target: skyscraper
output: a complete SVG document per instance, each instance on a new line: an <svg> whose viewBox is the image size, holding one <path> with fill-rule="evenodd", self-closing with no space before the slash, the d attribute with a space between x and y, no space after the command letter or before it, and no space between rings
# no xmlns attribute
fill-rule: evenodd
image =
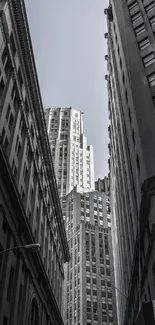
<svg viewBox="0 0 155 325"><path fill-rule="evenodd" d="M0 324L5 325L9 324L38 325L46 324L53 325L63 325L62 312L62 298L64 275L64 262L69 261L69 252L55 176L44 116L43 107L39 87L25 7L24 0L0 1ZM40 243L40 251L31 251L26 249L27 245L31 248L36 243Z"/></svg>
<svg viewBox="0 0 155 325"><path fill-rule="evenodd" d="M91 189L92 191L94 188L94 161L93 148L91 145L87 145L87 140L83 133L83 112L70 108L56 108L52 107L45 110L45 116L47 128L55 170L56 178L58 186L59 195L62 197L69 193L76 185L80 185L82 187L87 190Z"/></svg>
<svg viewBox="0 0 155 325"><path fill-rule="evenodd" d="M102 192L95 191L94 174L94 163L93 150L92 146L88 146L86 139L83 133L83 127L82 112L69 108L50 108L45 110L45 115L57 180L59 193L62 199L62 205L65 224L70 251L71 260L65 267L64 306L64 320L66 325L73 324L81 325L100 324L117 324L116 308L114 284L113 256L112 252L110 211L108 210L109 203L109 199L105 193L108 188L108 179L103 180L98 180L96 184Z"/></svg>
<svg viewBox="0 0 155 325"><path fill-rule="evenodd" d="M98 192L103 192L107 194L107 197L109 197L110 191L110 181L109 177L104 177L104 179L100 179L100 178L96 181L95 182L95 190L100 191Z"/></svg>
<svg viewBox="0 0 155 325"><path fill-rule="evenodd" d="M70 260L69 264L65 266L64 319L66 325L70 324L85 325L117 324L117 319L115 293L115 287L113 263L112 242L110 225L107 208L107 204L108 200L107 195L103 192L94 191L90 192L85 192L81 189L77 187L72 190L66 197L66 223L65 221L67 235L70 251Z"/></svg>
<svg viewBox="0 0 155 325"><path fill-rule="evenodd" d="M108 69L109 75L106 76L108 87L109 100L108 104L109 108L110 125L109 130L110 143L109 147L110 153L110 184L114 247L115 251L114 257L116 285L122 293L117 292L118 314L119 324L133 324L137 317L143 301L153 300L155 296L154 281L155 277L154 256L155 248L153 239L154 237L154 225L155 219L154 214L155 202L154 198L155 170L155 130L154 126L155 116L155 23L155 2L148 0L127 1L119 0L115 1L111 0L108 9L104 10L107 15L108 31L105 35L108 45L108 54L105 58L108 62Z"/></svg>

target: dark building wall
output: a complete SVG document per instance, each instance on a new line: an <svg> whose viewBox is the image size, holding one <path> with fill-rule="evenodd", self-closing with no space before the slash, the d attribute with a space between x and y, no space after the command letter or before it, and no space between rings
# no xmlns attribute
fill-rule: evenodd
<svg viewBox="0 0 155 325"><path fill-rule="evenodd" d="M116 285L121 291L127 295L128 300L121 294L117 296L119 320L119 324L127 323L132 324L138 312L139 300L148 300L153 299L155 294L153 286L154 272L152 272L154 263L154 245L152 237L154 233L154 216L153 218L154 205L155 143L154 120L155 116L154 103L154 76L155 72L154 41L154 26L153 19L155 15L154 1L119 1L110 1L111 6L108 11L108 69L109 73L108 80L109 106L110 128L109 127L110 145L110 177L111 203L113 226L114 250L115 248L114 258L116 262ZM140 286L141 287L140 296L138 292ZM149 43L144 45L144 41Z"/></svg>
<svg viewBox="0 0 155 325"><path fill-rule="evenodd" d="M64 262L69 260L69 254L67 241L58 194L44 117L43 109L31 44L24 3L24 1L4 1L0 3L0 132L0 251L13 247L40 242L41 248L40 252L33 252L17 249L0 255L0 324L37 324L63 324L61 313L62 305L62 295L64 275Z"/></svg>
<svg viewBox="0 0 155 325"><path fill-rule="evenodd" d="M143 303L142 307L138 316L134 324L135 325L145 325L149 324L150 325L154 325L155 323L154 305L154 301L150 301L146 303Z"/></svg>

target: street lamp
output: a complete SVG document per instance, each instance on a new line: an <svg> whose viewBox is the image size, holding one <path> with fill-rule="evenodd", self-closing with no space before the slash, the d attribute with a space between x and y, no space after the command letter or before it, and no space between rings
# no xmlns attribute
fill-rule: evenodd
<svg viewBox="0 0 155 325"><path fill-rule="evenodd" d="M39 249L40 249L40 244L38 243L34 243L36 244L30 244L21 246L17 246L2 250L1 252L0 250L0 254L2 254L12 250L20 249L22 248L26 250L30 250L35 251Z"/></svg>

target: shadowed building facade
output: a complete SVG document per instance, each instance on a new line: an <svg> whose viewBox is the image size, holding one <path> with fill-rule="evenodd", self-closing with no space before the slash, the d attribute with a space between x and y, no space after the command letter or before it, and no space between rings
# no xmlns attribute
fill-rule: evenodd
<svg viewBox="0 0 155 325"><path fill-rule="evenodd" d="M13 247L22 246L27 244L40 243L41 247L40 252L30 252L21 248L0 254L0 324L5 325L29 324L34 325L63 325L62 314L62 301L64 274L64 262L69 261L69 253L66 234L64 226L51 154L38 82L27 20L24 4L23 0L0 1L0 251Z"/></svg>
<svg viewBox="0 0 155 325"><path fill-rule="evenodd" d="M114 260L116 285L127 298L117 292L118 319L120 325L134 324L143 301L150 301L155 299L155 261L154 257L155 253L154 237L155 231L155 218L154 214L155 208L155 130L154 126L155 116L155 23L155 2L150 0L139 1L126 0L118 0L116 1L110 1L109 6L105 11L107 15L108 31L105 35L107 39L108 49L108 54L105 58L108 62L108 71L109 75L106 76L108 87L109 103L108 101L110 122L109 132L110 142L109 146L110 156L109 162L110 168L110 179L111 213L113 228Z"/></svg>

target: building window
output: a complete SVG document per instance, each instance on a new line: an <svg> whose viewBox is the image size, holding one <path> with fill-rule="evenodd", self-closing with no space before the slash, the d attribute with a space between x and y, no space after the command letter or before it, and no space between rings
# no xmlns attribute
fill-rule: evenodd
<svg viewBox="0 0 155 325"><path fill-rule="evenodd" d="M101 267L100 270L100 272L103 276L105 274L104 267Z"/></svg>
<svg viewBox="0 0 155 325"><path fill-rule="evenodd" d="M110 292L108 292L108 298L112 298L112 293Z"/></svg>
<svg viewBox="0 0 155 325"><path fill-rule="evenodd" d="M90 266L86 266L86 272L90 272Z"/></svg>
<svg viewBox="0 0 155 325"><path fill-rule="evenodd" d="M1 78L0 85L0 99L2 97L5 86L3 79L4 78Z"/></svg>
<svg viewBox="0 0 155 325"><path fill-rule="evenodd" d="M22 89L23 84L23 80L20 68L18 70L18 79L21 87Z"/></svg>
<svg viewBox="0 0 155 325"><path fill-rule="evenodd" d="M145 7L146 12L149 13L149 11L153 10L154 8L155 10L155 4L153 0L152 2Z"/></svg>
<svg viewBox="0 0 155 325"><path fill-rule="evenodd" d="M125 96L127 103L128 101L128 97L127 88L125 91Z"/></svg>
<svg viewBox="0 0 155 325"><path fill-rule="evenodd" d="M27 324L34 325L38 325L39 323L39 314L38 307L36 299L33 298L30 310L29 319L29 323Z"/></svg>
<svg viewBox="0 0 155 325"><path fill-rule="evenodd" d="M111 287L111 282L109 281L107 281L107 286L110 287Z"/></svg>
<svg viewBox="0 0 155 325"><path fill-rule="evenodd" d="M13 35L13 34L11 31L10 40L12 49L14 56L16 52L16 47Z"/></svg>
<svg viewBox="0 0 155 325"><path fill-rule="evenodd" d="M10 120L9 119L11 108L9 104L7 109L6 116L6 121Z"/></svg>
<svg viewBox="0 0 155 325"><path fill-rule="evenodd" d="M13 118L13 114L11 112L9 121L8 126L8 127L11 132L12 128L14 119Z"/></svg>
<svg viewBox="0 0 155 325"><path fill-rule="evenodd" d="M148 37L144 39L138 43L139 45L140 50L142 50L149 46L150 45L150 41L149 41Z"/></svg>
<svg viewBox="0 0 155 325"><path fill-rule="evenodd" d="M137 13L131 16L132 22L134 22L140 19L142 16L140 12Z"/></svg>
<svg viewBox="0 0 155 325"><path fill-rule="evenodd" d="M128 6L130 12L132 15L132 13L134 10L139 8L137 3L135 0L133 3Z"/></svg>
<svg viewBox="0 0 155 325"><path fill-rule="evenodd" d="M113 323L113 317L110 317L109 315L109 322Z"/></svg>
<svg viewBox="0 0 155 325"><path fill-rule="evenodd" d="M24 285L20 284L19 294L18 305L18 315L20 315L20 312L22 300L23 286Z"/></svg>
<svg viewBox="0 0 155 325"><path fill-rule="evenodd" d="M146 29L144 24L141 24L141 25L135 28L135 32L137 36L138 35L144 32Z"/></svg>
<svg viewBox="0 0 155 325"><path fill-rule="evenodd" d="M152 87L155 85L155 73L153 73L149 75L148 78L149 85Z"/></svg>
<svg viewBox="0 0 155 325"><path fill-rule="evenodd" d="M137 160L136 158L138 172L140 172L140 167L139 158L137 154Z"/></svg>
<svg viewBox="0 0 155 325"><path fill-rule="evenodd" d="M132 132L132 137L134 146L135 148L135 140L134 129Z"/></svg>
<svg viewBox="0 0 155 325"><path fill-rule="evenodd" d="M87 295L91 295L91 289L86 289L86 291Z"/></svg>
<svg viewBox="0 0 155 325"><path fill-rule="evenodd" d="M107 322L107 316L103 315L102 314L102 318L103 322Z"/></svg>
<svg viewBox="0 0 155 325"><path fill-rule="evenodd" d="M110 273L110 269L106 269L106 272L107 276L110 276L111 272Z"/></svg>
<svg viewBox="0 0 155 325"><path fill-rule="evenodd" d="M92 272L95 273L96 273L96 266L92 266Z"/></svg>
<svg viewBox="0 0 155 325"><path fill-rule="evenodd" d="M155 23L155 16L154 16L149 19L150 21L151 26L153 26Z"/></svg>
<svg viewBox="0 0 155 325"><path fill-rule="evenodd" d="M151 53L149 54L143 58L144 66L146 67L154 63L155 62L155 58L153 53Z"/></svg>
<svg viewBox="0 0 155 325"><path fill-rule="evenodd" d="M125 78L124 73L123 71L122 81L123 79L123 84L125 84Z"/></svg>
<svg viewBox="0 0 155 325"><path fill-rule="evenodd" d="M93 284L97 284L97 279L95 278L93 278Z"/></svg>
<svg viewBox="0 0 155 325"><path fill-rule="evenodd" d="M91 301L87 300L87 307L90 307L91 309Z"/></svg>
<svg viewBox="0 0 155 325"><path fill-rule="evenodd" d="M10 71L13 67L12 68L12 64L8 48L8 46L6 45L2 55L2 61L3 63L6 76L8 76L8 75Z"/></svg>
<svg viewBox="0 0 155 325"><path fill-rule="evenodd" d="M112 305L108 304L108 309L111 310L112 310Z"/></svg>
<svg viewBox="0 0 155 325"><path fill-rule="evenodd" d="M7 295L7 300L10 301L12 293L13 284L14 280L13 282L14 278L14 269L11 265L10 272L10 274L8 286Z"/></svg>

